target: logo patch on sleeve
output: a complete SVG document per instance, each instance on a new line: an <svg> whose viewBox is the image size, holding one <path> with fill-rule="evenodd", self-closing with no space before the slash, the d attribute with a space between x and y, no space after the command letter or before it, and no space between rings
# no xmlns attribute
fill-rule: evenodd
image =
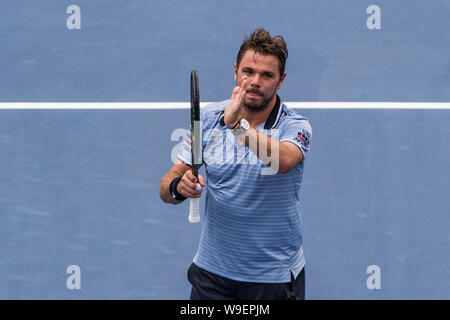
<svg viewBox="0 0 450 320"><path fill-rule="evenodd" d="M188 131L184 140L184 141L188 146L192 147L191 136L190 132Z"/></svg>
<svg viewBox="0 0 450 320"><path fill-rule="evenodd" d="M311 135L310 134L307 130L303 129L302 130L302 131L297 133L299 134L293 139L296 141L302 143L305 148L307 148L309 147Z"/></svg>

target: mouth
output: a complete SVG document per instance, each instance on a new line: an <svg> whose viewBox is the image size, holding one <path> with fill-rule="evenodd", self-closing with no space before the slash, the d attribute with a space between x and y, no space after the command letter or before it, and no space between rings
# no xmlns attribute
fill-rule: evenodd
<svg viewBox="0 0 450 320"><path fill-rule="evenodd" d="M259 97L264 95L260 92L255 90L248 90L246 94L252 97Z"/></svg>

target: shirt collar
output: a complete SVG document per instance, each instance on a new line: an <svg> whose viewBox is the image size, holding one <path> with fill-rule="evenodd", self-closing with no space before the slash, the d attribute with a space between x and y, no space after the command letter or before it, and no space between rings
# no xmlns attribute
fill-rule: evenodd
<svg viewBox="0 0 450 320"><path fill-rule="evenodd" d="M276 123L277 123L281 113L280 110L281 105L281 101L278 95L276 97L276 103L274 107L266 120L263 128L267 130L273 128Z"/></svg>

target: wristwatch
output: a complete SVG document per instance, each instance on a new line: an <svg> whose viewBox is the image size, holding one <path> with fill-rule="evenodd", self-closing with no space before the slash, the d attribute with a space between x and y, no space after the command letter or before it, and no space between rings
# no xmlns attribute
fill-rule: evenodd
<svg viewBox="0 0 450 320"><path fill-rule="evenodd" d="M250 126L247 120L245 119L240 119L236 125L231 130L234 136L238 136L244 133L250 129Z"/></svg>

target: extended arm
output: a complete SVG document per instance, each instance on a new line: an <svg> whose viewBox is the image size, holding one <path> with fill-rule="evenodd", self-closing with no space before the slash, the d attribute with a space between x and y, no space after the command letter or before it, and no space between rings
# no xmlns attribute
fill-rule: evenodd
<svg viewBox="0 0 450 320"><path fill-rule="evenodd" d="M289 172L290 170L303 161L303 153L294 143L286 141L280 142L262 133L255 129L252 128L244 134L239 135L238 139L246 145L263 163L271 166L276 172L284 174Z"/></svg>

